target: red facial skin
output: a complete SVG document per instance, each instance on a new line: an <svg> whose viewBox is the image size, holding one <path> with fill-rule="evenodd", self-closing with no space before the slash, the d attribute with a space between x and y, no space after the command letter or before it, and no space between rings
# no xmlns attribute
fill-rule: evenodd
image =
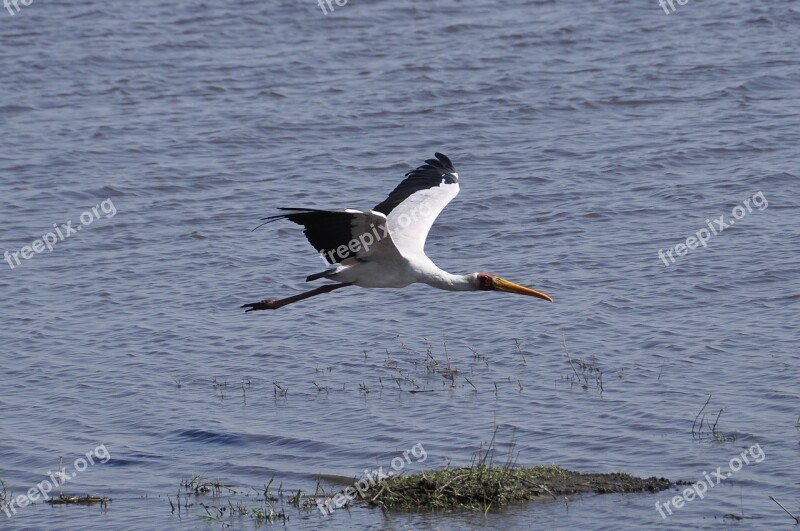
<svg viewBox="0 0 800 531"><path fill-rule="evenodd" d="M478 273L477 277L479 284L479 290L494 290L493 275L486 273Z"/></svg>

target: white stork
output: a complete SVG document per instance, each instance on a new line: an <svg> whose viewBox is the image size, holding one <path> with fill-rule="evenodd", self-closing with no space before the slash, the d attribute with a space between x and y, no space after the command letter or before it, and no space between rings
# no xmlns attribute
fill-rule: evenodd
<svg viewBox="0 0 800 531"><path fill-rule="evenodd" d="M458 174L449 158L440 153L435 153L435 159L426 160L424 165L406 173L405 178L391 193L388 198L369 211L349 209L329 210L281 208L285 213L263 218L264 224L285 219L304 226L306 238L332 268L307 277L306 282L323 278L336 281L313 290L280 300L269 299L243 305L249 311L275 309L317 295L352 285L368 288L401 288L414 283L423 283L439 289L454 291L494 290L533 296L554 302L548 295L487 273L455 275L438 268L424 253L424 244L434 220L459 191Z"/></svg>

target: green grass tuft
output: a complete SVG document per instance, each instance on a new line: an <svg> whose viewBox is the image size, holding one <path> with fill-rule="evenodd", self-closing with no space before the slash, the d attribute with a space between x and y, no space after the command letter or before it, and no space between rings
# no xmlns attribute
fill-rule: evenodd
<svg viewBox="0 0 800 531"><path fill-rule="evenodd" d="M621 473L603 474L583 474L570 471L554 465L530 467L503 467L482 463L470 467L450 468L406 476L397 476L384 480L368 500L370 504L390 510L425 510L442 511L479 510L485 512L491 509L527 500L586 492L606 493L611 492L655 492L669 488L671 482L662 478L643 479Z"/></svg>

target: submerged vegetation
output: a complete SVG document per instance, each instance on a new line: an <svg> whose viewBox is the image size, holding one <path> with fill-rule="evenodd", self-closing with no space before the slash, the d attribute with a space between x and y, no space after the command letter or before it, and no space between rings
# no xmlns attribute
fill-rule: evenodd
<svg viewBox="0 0 800 531"><path fill-rule="evenodd" d="M284 491L283 484L279 485L276 491L272 488L274 478L260 488L242 488L222 483L218 480L212 480L196 475L181 481L174 503L171 495L166 496L173 514L189 513L199 506L203 511L200 515L203 519L223 523L227 526L232 525L231 520L249 518L257 526L277 522L287 522L291 515L286 512L293 508L296 515L305 515L315 508L317 495L325 495L324 490L318 482L315 494L308 494L301 490Z"/></svg>
<svg viewBox="0 0 800 531"><path fill-rule="evenodd" d="M363 397L385 396L389 393L399 394L440 393L480 396L492 395L496 398L510 394L517 396L530 393L530 388L540 389L545 385L596 393L602 397L608 377L614 377L613 384L623 380L623 371L601 367L601 363L592 355L584 358L573 356L563 337L563 354L553 353L554 359L562 364L561 373L543 380L530 359L537 353L525 349L521 339L511 338L497 355L488 355L469 345L453 345L444 336L439 343L422 338L417 342L408 343L397 335L397 346L374 353L363 351L363 369L356 378L336 365L316 366L306 379L286 381L273 377L237 376L229 382L226 377L210 376L213 393L221 402L233 398L240 399L245 406L251 399L262 400L268 397L274 401L284 401L353 393ZM207 389L209 380L174 374L168 384L181 392L190 392L198 384Z"/></svg>
<svg viewBox="0 0 800 531"><path fill-rule="evenodd" d="M588 492L603 493L655 492L667 489L672 484L665 478L655 478L643 479L621 473L599 474L584 474L570 471L554 465L512 468L480 464L471 467L451 468L406 476L398 476L386 480L375 495L368 500L370 504L391 510L479 510L486 512L490 509L522 501Z"/></svg>
<svg viewBox="0 0 800 531"><path fill-rule="evenodd" d="M692 425L692 437L701 440L705 437L710 437L719 443L723 443L736 441L737 437L736 433L727 433L717 428L721 416L725 408L720 408L712 425L706 417L705 410L712 398L712 394L709 394L708 398L697 415ZM707 430L704 430L704 423Z"/></svg>
<svg viewBox="0 0 800 531"><path fill-rule="evenodd" d="M84 495L80 496L76 495L66 495L62 494L57 497L46 501L46 503L53 505L90 505L99 504L105 507L112 499L104 496Z"/></svg>
<svg viewBox="0 0 800 531"><path fill-rule="evenodd" d="M386 511L488 511L512 504L537 499L545 500L583 493L619 493L656 492L670 488L673 484L667 479L654 477L643 479L623 473L579 473L553 465L517 467L516 441L511 439L505 463L498 465L494 463L496 450L495 442L500 427L496 427L491 440L477 449L469 466L453 467L407 475L379 474L376 481L362 479L347 488L324 487L319 478L313 494L298 490L286 491L281 483L276 492L271 491L272 479L260 489L238 489L217 481L210 481L195 475L181 482L177 495L177 512L188 511L197 503L205 510L204 518L217 521L248 516L258 523L289 520L286 509L292 508L300 515L318 509L323 516L356 505L378 507ZM176 507L168 496L174 514ZM244 503L241 498L247 498L251 505Z"/></svg>
<svg viewBox="0 0 800 531"><path fill-rule="evenodd" d="M643 479L623 473L579 473L554 465L523 466L517 464L516 441L501 445L509 454L504 463L494 463L496 428L492 440L481 445L471 462L452 467L447 457L445 468L418 473L383 476L375 483L371 476L356 478L325 476L326 485L319 477L316 487L306 491L281 485L272 488L273 480L261 487L242 487L194 476L183 481L177 493L167 497L173 514L194 514L205 519L233 525L233 520L249 519L258 524L287 521L293 516L305 519L315 512L323 517L358 506L377 508L386 511L489 511L529 500L551 500L582 493L618 493L657 492L671 487L670 480L654 477ZM545 380L535 372L534 352L526 350L520 340L514 339L500 355L491 356L465 345L455 347L443 337L439 346L424 338L422 345L411 346L398 336L399 348L376 353L364 352L358 379L336 366L316 366L307 381L284 381L279 374L268 377L237 377L229 384L227 379L214 377L211 382L215 394L221 401L241 395L242 404L265 399L276 402L351 394L367 400L405 394L438 393L484 398L512 394L516 397L554 386L600 396L607 390L614 390L623 379L623 372L603 367L592 355L585 358L573 356L562 336L563 351L551 354L564 365ZM188 387L183 379L176 377L175 386L179 389ZM365 479L371 485L364 489Z"/></svg>
<svg viewBox="0 0 800 531"><path fill-rule="evenodd" d="M470 466L423 472L407 476L395 476L387 479L365 500L371 505L380 507L386 510L407 510L452 511L477 510L484 512L514 503L538 499L557 499L557 497L583 493L615 493L656 492L670 488L671 482L667 479L654 477L643 479L623 473L580 473L568 470L555 465L543 465L528 467L516 467L515 440L511 441L507 459L503 465L494 465L495 451L495 441L498 431L497 426L491 441L477 450Z"/></svg>
<svg viewBox="0 0 800 531"><path fill-rule="evenodd" d="M405 476L401 475L390 477L370 489L365 497L343 506L347 508L358 505L377 507L387 511L488 511L523 501L555 499L580 493L621 493L656 492L670 488L672 484L668 479L654 477L643 479L623 473L579 473L553 465L526 467L513 467L507 462L503 467L484 461L465 467L452 467ZM250 518L256 525L278 521L287 522L291 508L296 516L304 517L320 509L322 516L331 514L331 505L324 503L346 491L333 488L327 491L319 481L313 494L299 490L285 491L282 485L275 491L271 490L272 480L260 489L240 489L194 476L182 482L175 502L168 496L173 513L194 512L194 507L203 508L198 516L208 520L230 523L231 519Z"/></svg>

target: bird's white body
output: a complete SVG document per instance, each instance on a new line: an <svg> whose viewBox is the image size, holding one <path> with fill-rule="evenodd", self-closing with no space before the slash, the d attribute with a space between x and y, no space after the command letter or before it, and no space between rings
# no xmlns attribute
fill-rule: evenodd
<svg viewBox="0 0 800 531"><path fill-rule="evenodd" d="M348 283L367 288L402 288L414 283L423 283L441 289L452 291L463 291L474 290L476 274L454 275L437 267L425 254L421 255L408 253L404 255L399 253L390 255L380 255L369 261L356 263L339 268L337 272L327 277L340 282Z"/></svg>

